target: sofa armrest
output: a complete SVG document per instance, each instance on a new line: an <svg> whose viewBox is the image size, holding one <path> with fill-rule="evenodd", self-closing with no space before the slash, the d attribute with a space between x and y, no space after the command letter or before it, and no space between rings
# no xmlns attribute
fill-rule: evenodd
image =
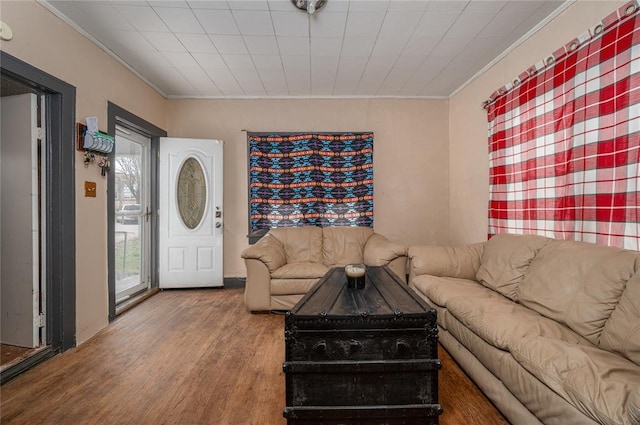
<svg viewBox="0 0 640 425"><path fill-rule="evenodd" d="M374 234L366 241L363 252L363 258L366 265L377 266L387 265L396 259L402 257L406 258L407 252L407 248L399 244L390 241L380 234Z"/></svg>
<svg viewBox="0 0 640 425"><path fill-rule="evenodd" d="M286 264L286 256L284 248L280 242L276 238L269 234L267 234L256 243L242 252L241 257L246 260L249 259L258 260L264 263L270 272L272 272Z"/></svg>
<svg viewBox="0 0 640 425"><path fill-rule="evenodd" d="M441 277L451 277L469 279L474 279L477 271L479 267L485 244L484 242L475 244L458 247L440 246L413 246L408 249L410 281L413 276L423 275L431 275Z"/></svg>
<svg viewBox="0 0 640 425"><path fill-rule="evenodd" d="M244 296L246 310L251 312L268 311L271 309L270 287L270 272L265 263L257 259L245 258L245 262L247 273Z"/></svg>

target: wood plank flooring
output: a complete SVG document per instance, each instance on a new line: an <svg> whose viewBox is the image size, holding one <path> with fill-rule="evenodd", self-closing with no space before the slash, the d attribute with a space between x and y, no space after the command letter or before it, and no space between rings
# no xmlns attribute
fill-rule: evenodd
<svg viewBox="0 0 640 425"><path fill-rule="evenodd" d="M35 349L27 348L6 344L0 344L0 369L4 370L7 367L27 357L32 352L38 351Z"/></svg>
<svg viewBox="0 0 640 425"><path fill-rule="evenodd" d="M0 421L3 425L16 424L235 424L285 425L282 413L285 402L284 376L281 365L284 359L283 316L266 314L252 315L244 311L242 289L213 289L209 290L175 290L163 291L122 315L112 324L89 341L37 366L0 387ZM440 350L443 367L440 373L440 400L444 410L439 423L446 425L509 424L444 351Z"/></svg>

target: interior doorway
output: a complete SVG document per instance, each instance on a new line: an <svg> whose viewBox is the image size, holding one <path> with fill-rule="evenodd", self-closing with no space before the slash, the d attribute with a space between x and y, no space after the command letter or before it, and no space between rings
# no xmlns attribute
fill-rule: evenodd
<svg viewBox="0 0 640 425"><path fill-rule="evenodd" d="M3 78L0 102L0 230L0 310L2 314L0 321L0 370L5 370L41 350L46 344L46 287L42 283L46 261L45 240L46 236L43 215L46 205L46 163L41 156L46 149L42 124L44 120L44 93L8 78Z"/></svg>
<svg viewBox="0 0 640 425"><path fill-rule="evenodd" d="M18 109L31 112L18 113L17 117L9 116L18 110L16 104L0 104L0 114L3 120L0 142L0 167L2 194L0 217L2 239L0 249L2 275L0 285L2 336L11 340L11 344L0 347L0 352L7 360L0 369L0 383L3 383L45 359L75 346L76 313L75 260L75 148L74 140L75 104L75 87L0 50L0 76L2 97L22 96L23 105ZM10 142L5 130L13 120L28 123L23 135L17 137L18 143ZM20 335L9 335L16 330Z"/></svg>

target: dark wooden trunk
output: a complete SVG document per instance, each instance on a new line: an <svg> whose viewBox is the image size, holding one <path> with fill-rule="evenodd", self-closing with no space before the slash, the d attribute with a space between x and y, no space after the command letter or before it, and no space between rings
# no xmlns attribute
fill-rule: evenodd
<svg viewBox="0 0 640 425"><path fill-rule="evenodd" d="M286 406L284 414L290 424L390 424L437 424L442 409L438 401L438 371L442 365L437 356L437 337L436 312L415 294L386 267L367 267L365 287L361 289L347 288L344 268L335 268L329 271L287 315L285 321L285 333L286 359L283 367L286 377Z"/></svg>

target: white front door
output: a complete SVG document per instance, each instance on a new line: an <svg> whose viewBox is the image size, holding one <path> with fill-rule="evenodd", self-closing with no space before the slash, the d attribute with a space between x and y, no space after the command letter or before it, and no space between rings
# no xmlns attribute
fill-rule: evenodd
<svg viewBox="0 0 640 425"><path fill-rule="evenodd" d="M39 208L37 98L35 94L24 94L1 98L0 173L0 191L1 195L0 208L1 236L0 246L1 268L0 279L1 319L0 342L11 345L34 348L40 345L40 297Z"/></svg>
<svg viewBox="0 0 640 425"><path fill-rule="evenodd" d="M175 138L160 138L159 190L159 288L216 287L223 286L223 184L223 142L218 140Z"/></svg>

